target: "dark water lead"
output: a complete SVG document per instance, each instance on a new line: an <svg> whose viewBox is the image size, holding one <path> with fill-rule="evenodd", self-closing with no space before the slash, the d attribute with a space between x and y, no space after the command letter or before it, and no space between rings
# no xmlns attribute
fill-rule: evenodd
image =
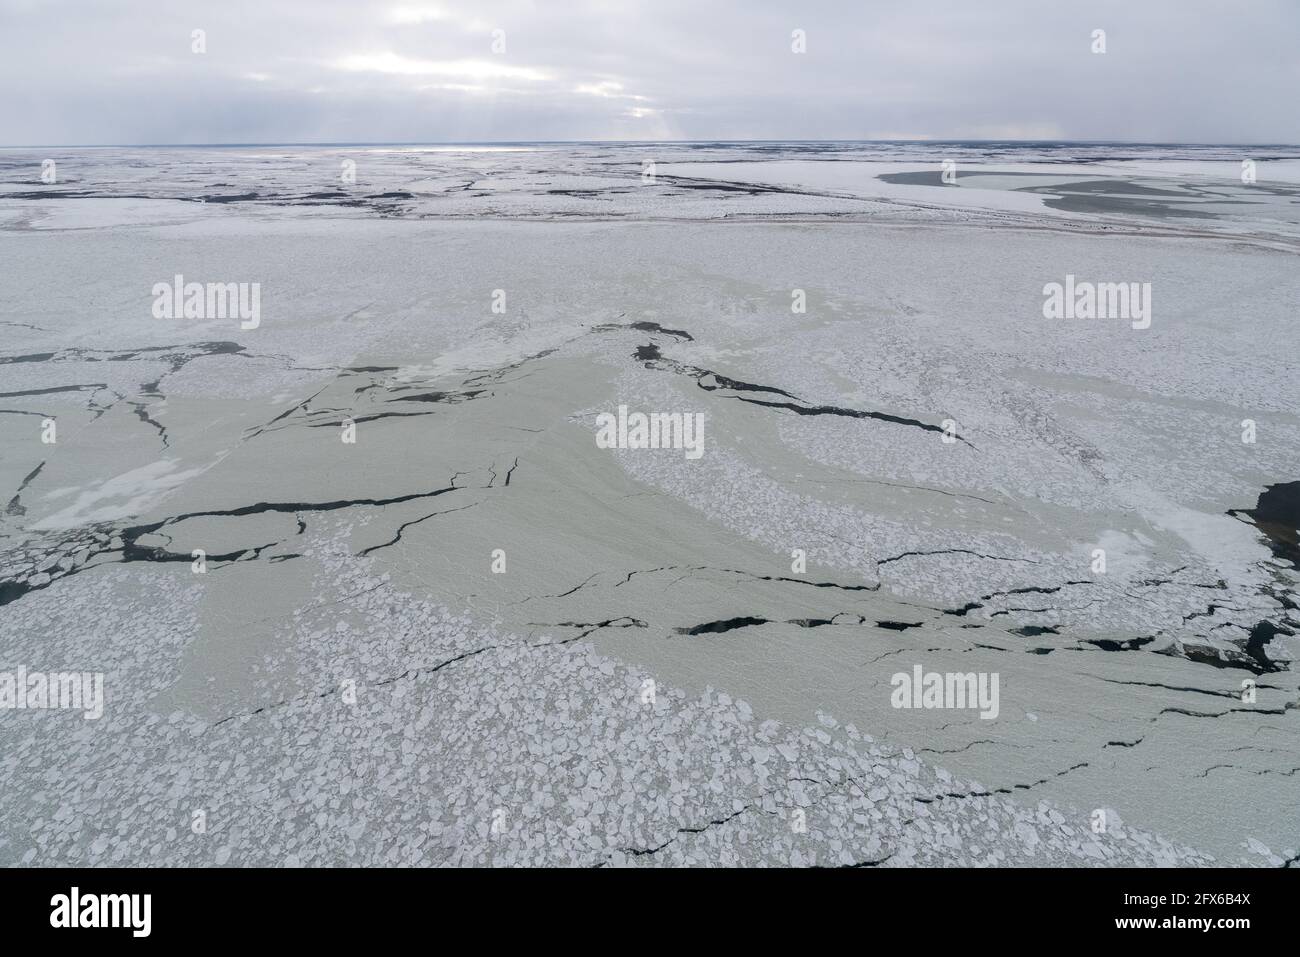
<svg viewBox="0 0 1300 957"><path fill-rule="evenodd" d="M1276 557L1289 562L1295 567L1300 567L1300 480L1267 486L1259 496L1255 509L1230 509L1227 514L1237 518L1247 518L1267 539L1271 550Z"/></svg>

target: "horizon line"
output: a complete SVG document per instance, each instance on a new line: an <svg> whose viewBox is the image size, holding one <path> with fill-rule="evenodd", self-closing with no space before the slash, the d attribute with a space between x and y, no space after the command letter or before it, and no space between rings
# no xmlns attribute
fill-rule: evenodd
<svg viewBox="0 0 1300 957"><path fill-rule="evenodd" d="M158 149L205 148L321 147L342 148L383 147L596 145L733 145L756 144L911 144L966 145L996 144L1050 146L1236 147L1300 148L1300 143L1231 141L1164 141L1085 139L953 138L797 138L729 139L708 138L698 139L552 139L409 141L358 140L352 141L273 141L251 142L17 144L0 144L3 150L152 148Z"/></svg>

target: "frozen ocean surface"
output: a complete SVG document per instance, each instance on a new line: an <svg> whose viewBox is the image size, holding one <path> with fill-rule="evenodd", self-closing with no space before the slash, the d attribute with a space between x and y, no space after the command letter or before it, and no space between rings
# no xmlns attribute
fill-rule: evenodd
<svg viewBox="0 0 1300 957"><path fill-rule="evenodd" d="M6 672L103 673L103 716L39 706L0 711L0 864L54 864L1233 864L1280 866L1300 854L1296 579L1300 514L1300 269L1300 148L1042 143L629 143L0 150L0 704ZM702 452L601 442L601 423L620 411L701 416ZM896 677L916 672L997 677L997 708L898 706ZM257 315L184 307L186 283L257 286ZM1047 317L1051 284L1090 290L1065 317ZM1074 318L1119 289L1124 314ZM174 312L156 290L180 283Z"/></svg>

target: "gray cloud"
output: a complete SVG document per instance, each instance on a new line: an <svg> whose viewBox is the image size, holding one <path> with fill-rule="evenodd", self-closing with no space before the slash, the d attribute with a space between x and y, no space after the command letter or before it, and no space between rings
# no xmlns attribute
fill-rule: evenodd
<svg viewBox="0 0 1300 957"><path fill-rule="evenodd" d="M1300 116L1292 105L1300 80L1300 7L1290 0L1251 0L1230 6L1208 0L1099 0L1079 2L929 0L925 3L621 0L617 3L430 0L231 0L221 3L150 0L0 0L0 144L28 144L534 140L539 139L1046 138L1222 142L1300 142ZM807 53L791 53L791 30L806 31ZM1093 29L1106 30L1107 53L1091 53ZM191 31L206 31L206 53L191 53ZM492 30L505 30L505 53L494 53Z"/></svg>

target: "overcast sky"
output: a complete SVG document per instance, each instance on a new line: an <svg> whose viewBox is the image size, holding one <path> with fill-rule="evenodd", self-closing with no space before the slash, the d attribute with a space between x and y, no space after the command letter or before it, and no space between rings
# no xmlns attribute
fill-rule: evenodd
<svg viewBox="0 0 1300 957"><path fill-rule="evenodd" d="M0 145L620 139L746 139L1015 138L1258 143L1300 143L1300 0L723 0L372 0L0 0ZM1096 29L1105 29L1106 53L1092 53ZM795 29L806 35L806 53L791 52ZM205 31L206 53L191 52L196 29ZM504 32L504 52L492 50L497 30Z"/></svg>

